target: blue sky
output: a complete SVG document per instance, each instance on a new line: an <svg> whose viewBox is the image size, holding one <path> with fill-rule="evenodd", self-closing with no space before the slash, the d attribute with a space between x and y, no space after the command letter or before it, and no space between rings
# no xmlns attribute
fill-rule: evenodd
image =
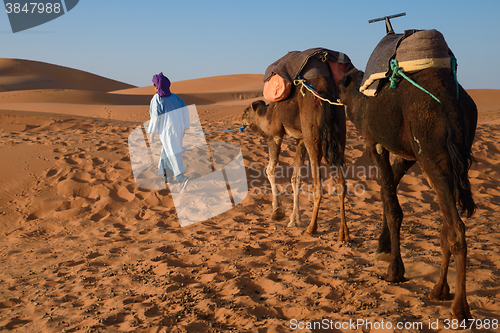
<svg viewBox="0 0 500 333"><path fill-rule="evenodd" d="M323 47L347 53L357 68L364 70L371 51L385 34L384 22L368 24L369 19L405 12L406 16L391 20L396 33L409 29L436 29L442 32L458 60L458 79L466 89L483 88L500 89L500 17L500 0L403 0L329 1L217 0L208 1L188 0L176 1L162 0L81 0L74 9L57 19L26 31L13 34L6 13L0 11L0 57L26 59L47 62L86 71L138 86L150 85L152 75L161 71L173 81L228 74L263 74L267 66L289 51Z"/></svg>

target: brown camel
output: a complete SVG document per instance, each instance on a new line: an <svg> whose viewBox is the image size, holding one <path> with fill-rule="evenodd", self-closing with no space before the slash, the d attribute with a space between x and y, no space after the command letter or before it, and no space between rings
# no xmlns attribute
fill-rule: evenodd
<svg viewBox="0 0 500 333"><path fill-rule="evenodd" d="M475 133L477 121L477 109L474 102L460 85L458 101L456 83L448 69L427 68L408 76L433 94L440 100L441 104L406 80L401 80L396 89L391 89L387 80L376 97L368 97L358 91L364 74L356 69L349 71L340 82L340 96L347 109L348 116L364 138L368 155L379 168L381 195L383 203L383 228L377 252L377 260L390 259L386 280L392 282L403 282L405 270L400 253L400 231L403 215L397 196L397 187L401 179L411 166L418 162L429 183L436 192L443 217L443 227L441 232L442 262L440 277L429 296L432 300L444 300L450 298L450 290L447 279L450 256L455 255L456 271L456 287L452 307L453 316L460 320L472 318L466 298L466 260L467 248L465 236L465 226L460 217L456 204L457 202L469 218L476 209L467 174L473 160L471 148ZM396 158L391 167L388 153L396 154Z"/></svg>
<svg viewBox="0 0 500 333"><path fill-rule="evenodd" d="M266 171L272 190L272 205L273 211L271 216L272 220L281 220L286 216L281 204L275 180L275 170L281 149L281 144L285 133L298 141L294 161L294 170L291 181L293 190L293 210L288 227L299 226L306 226L301 223L299 207L299 193L301 180L300 169L304 162L306 149L309 155L311 171L314 184L314 205L312 217L306 234L314 234L317 230L317 220L322 194L322 185L320 177L320 163L323 155L329 164L339 167L343 165L344 152L346 139L345 114L343 107L333 105L315 98L311 92L305 91L302 95L300 87L293 87L289 97L284 100L266 105L264 101L260 100L253 103L243 113L243 123L250 126L251 130L260 134L267 139L269 152L269 163ZM338 196L340 205L341 223L338 240L340 242L350 241L349 233L345 219L344 203L345 195L345 182L342 172L338 172L338 183L342 188ZM315 76L308 81L323 98L333 100L334 85L330 78L322 76Z"/></svg>

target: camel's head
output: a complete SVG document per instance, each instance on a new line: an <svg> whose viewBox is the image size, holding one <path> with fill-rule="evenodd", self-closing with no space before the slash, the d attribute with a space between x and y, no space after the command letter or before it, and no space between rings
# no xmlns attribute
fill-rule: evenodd
<svg viewBox="0 0 500 333"><path fill-rule="evenodd" d="M349 105L349 99L359 94L360 94L359 89L364 73L355 68L354 68L345 74L338 84L340 92L340 98L343 103Z"/></svg>
<svg viewBox="0 0 500 333"><path fill-rule="evenodd" d="M251 105L245 109L242 117L243 125L245 125L250 126L255 125L257 117L265 115L267 110L267 106L265 102L263 100L259 100L254 102Z"/></svg>

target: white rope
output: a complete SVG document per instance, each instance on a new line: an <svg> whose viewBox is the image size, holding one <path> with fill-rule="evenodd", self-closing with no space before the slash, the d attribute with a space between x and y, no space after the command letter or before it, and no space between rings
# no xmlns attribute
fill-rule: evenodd
<svg viewBox="0 0 500 333"><path fill-rule="evenodd" d="M304 79L295 79L294 81L294 85L297 86L300 84L302 85L300 89L301 94L304 96L305 96L305 92L303 90L304 87L310 91L314 96L323 101L327 102L332 105L343 106L343 105L338 98L337 101L338 102L333 102L328 99L322 97L318 95L318 93L307 84L306 83Z"/></svg>

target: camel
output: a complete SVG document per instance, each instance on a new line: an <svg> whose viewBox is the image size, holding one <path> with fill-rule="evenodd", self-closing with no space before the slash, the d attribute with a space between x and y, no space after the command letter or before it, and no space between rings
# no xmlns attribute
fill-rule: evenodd
<svg viewBox="0 0 500 333"><path fill-rule="evenodd" d="M456 287L452 307L453 316L459 320L470 319L471 315L466 298L466 264L467 246L465 236L465 226L457 209L457 202L467 217L471 217L476 208L472 195L468 175L468 171L473 161L471 150L477 123L477 109L475 103L463 88L457 84L449 69L428 68L408 75L412 79L429 91L439 99L441 104L406 80L401 80L396 89L390 89L389 80L385 80L377 96L367 97L359 91L364 72L354 69L350 70L339 83L341 101L346 105L347 115L366 142L366 151L371 160L379 169L379 180L383 205L383 227L379 242L376 260L391 260L385 278L388 282L403 282L405 270L400 251L400 229L403 218L403 213L397 197L397 187L401 179L412 165L418 163L429 183L436 193L443 216L443 226L440 237L442 252L442 262L440 276L429 296L431 300L443 300L450 299L450 288L447 282L447 273L451 255L455 255L456 271ZM397 157L391 166L389 157L390 153ZM459 87L459 98L457 101L457 87Z"/></svg>
<svg viewBox="0 0 500 333"><path fill-rule="evenodd" d="M301 223L299 207L299 193L301 181L300 169L304 162L306 150L309 156L311 170L314 186L314 192L313 197L314 203L311 221L306 231L309 236L316 233L319 208L322 198L322 186L319 169L323 155L329 164L339 167L343 165L344 153L346 138L345 115L343 107L333 105L315 98L309 90L302 95L300 87L293 87L289 97L279 102L272 102L268 105L262 100L254 102L245 109L243 116L243 125L249 125L251 130L262 135L267 140L269 153L269 162L266 171L272 190L272 220L281 220L286 216L280 200L275 180L275 170L281 150L281 145L285 133L296 140L296 151L294 159L294 170L291 180L293 192L293 210L287 227L306 227ZM338 172L337 184L341 186L341 190L338 196L340 207L341 224L338 238L339 242L351 241L345 219L345 182L342 172ZM313 85L320 96L333 100L334 84L330 78L323 76L316 76L307 81Z"/></svg>

